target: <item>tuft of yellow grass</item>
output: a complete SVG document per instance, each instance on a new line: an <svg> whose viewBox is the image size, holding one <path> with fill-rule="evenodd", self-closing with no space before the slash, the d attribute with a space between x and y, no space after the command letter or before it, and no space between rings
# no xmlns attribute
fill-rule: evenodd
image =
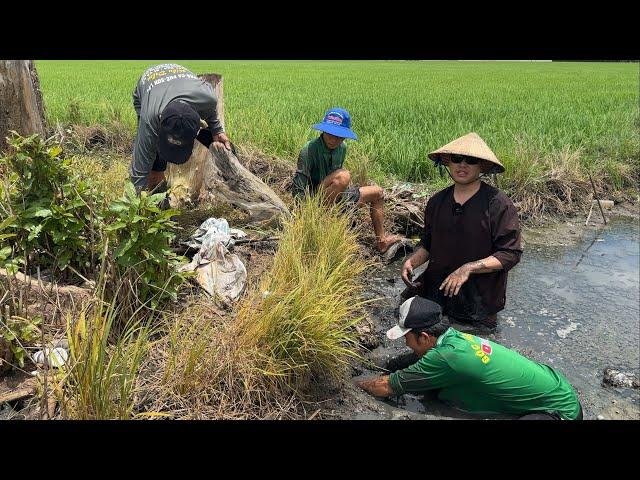
<svg viewBox="0 0 640 480"><path fill-rule="evenodd" d="M361 259L356 241L356 233L350 230L348 216L341 214L339 206L327 206L322 203L321 194L298 203L286 224L271 272L262 282L258 291L246 300L238 312L234 330L241 348L259 351L259 369L264 375L274 378L281 387L295 391L303 389L313 374L319 372L328 377L338 377L350 357L358 357L355 325L362 319L361 276L367 266Z"/></svg>
<svg viewBox="0 0 640 480"><path fill-rule="evenodd" d="M318 196L304 201L294 208L291 217L286 221L272 269L240 306L235 319L219 312L212 300L189 302L181 313L165 321L165 334L152 354L147 370L152 372L144 381L145 396L154 400L148 405L149 415L169 415L175 418L297 418L311 382L315 378L338 378L344 373L349 359L358 357L357 333L354 327L362 318L361 276L367 265L360 258L355 234L349 227L350 219L337 208L324 206Z"/></svg>
<svg viewBox="0 0 640 480"><path fill-rule="evenodd" d="M101 302L83 310L77 318L67 317L67 335L70 351L70 367L66 384L66 394L63 404L63 414L66 418L103 420L108 419L132 419L135 403L135 393L139 369L149 348L151 331L148 325L140 322L130 322L112 343L112 328L117 317L117 309L112 305Z"/></svg>

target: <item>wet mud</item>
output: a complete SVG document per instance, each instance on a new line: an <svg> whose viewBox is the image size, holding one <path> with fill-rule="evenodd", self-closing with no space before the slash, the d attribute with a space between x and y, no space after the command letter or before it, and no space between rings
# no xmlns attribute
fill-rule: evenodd
<svg viewBox="0 0 640 480"><path fill-rule="evenodd" d="M559 369L574 386L582 403L585 419L640 419L640 389L615 387L603 383L603 372L608 367L638 375L640 368L640 225L637 217L608 217L608 224L579 225L579 220L524 232L525 251L520 262L509 274L506 308L498 315L498 328L495 334L477 334L513 349L533 360ZM390 264L376 266L367 281L367 299L379 299L368 307L370 336L375 339L363 362L353 366L353 380L388 372L412 363L416 359L402 341L389 341L384 333L396 323L401 292L405 288L399 274L404 259L399 258ZM343 385L341 394L329 404L329 418L362 419L488 419L514 418L509 416L479 416L466 413L443 404L431 393L424 395L408 395L382 400L372 398L352 383ZM475 333L463 325L452 324L454 328Z"/></svg>

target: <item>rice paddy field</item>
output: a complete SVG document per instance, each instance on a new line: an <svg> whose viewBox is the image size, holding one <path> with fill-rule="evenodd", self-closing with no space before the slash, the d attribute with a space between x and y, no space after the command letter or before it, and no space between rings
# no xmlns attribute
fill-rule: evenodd
<svg viewBox="0 0 640 480"><path fill-rule="evenodd" d="M348 162L362 162L373 178L392 178L411 181L428 181L436 178L435 170L427 157L427 153L470 131L475 131L485 140L507 167L507 177L514 174L521 163L530 161L531 155L545 156L570 151L578 155L581 168L596 172L605 169L619 188L637 182L640 160L639 63L404 61L177 61L196 73L218 73L224 75L225 129L235 143L252 145L267 153L294 161L304 142L317 134L309 126L320 121L326 109L338 105L350 111L359 141L351 141ZM139 77L146 68L164 61L48 61L36 61L49 122L110 125L115 119L135 134L135 115L131 102L131 94ZM526 159L522 154L523 145L529 153Z"/></svg>

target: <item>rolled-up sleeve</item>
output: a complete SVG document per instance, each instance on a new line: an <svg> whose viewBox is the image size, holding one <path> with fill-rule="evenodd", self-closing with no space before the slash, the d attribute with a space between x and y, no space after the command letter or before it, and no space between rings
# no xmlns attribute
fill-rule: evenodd
<svg viewBox="0 0 640 480"><path fill-rule="evenodd" d="M217 104L217 100L214 96L214 103L204 110L201 114L202 118L206 121L207 125L207 130L211 131L212 137L224 131L223 127L218 116L216 104Z"/></svg>
<svg viewBox="0 0 640 480"><path fill-rule="evenodd" d="M504 270L507 271L514 267L520 260L523 251L521 245L521 233L517 209L509 198L501 192L492 199L489 206L491 225L493 251L492 255L499 260L502 265Z"/></svg>
<svg viewBox="0 0 640 480"><path fill-rule="evenodd" d="M157 152L156 141L157 143L157 136L151 127L143 120L139 123L136 137L134 141L132 160L130 167L130 179L136 188L138 194L147 187L147 178L153 167Z"/></svg>

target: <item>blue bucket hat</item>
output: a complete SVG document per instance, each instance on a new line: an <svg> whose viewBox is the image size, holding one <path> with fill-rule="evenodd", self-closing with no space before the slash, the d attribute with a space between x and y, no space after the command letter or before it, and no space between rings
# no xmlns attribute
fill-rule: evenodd
<svg viewBox="0 0 640 480"><path fill-rule="evenodd" d="M346 110L339 108L333 108L327 111L322 122L312 126L312 128L328 133L337 137L358 140L357 136L351 129L351 118L349 114Z"/></svg>

